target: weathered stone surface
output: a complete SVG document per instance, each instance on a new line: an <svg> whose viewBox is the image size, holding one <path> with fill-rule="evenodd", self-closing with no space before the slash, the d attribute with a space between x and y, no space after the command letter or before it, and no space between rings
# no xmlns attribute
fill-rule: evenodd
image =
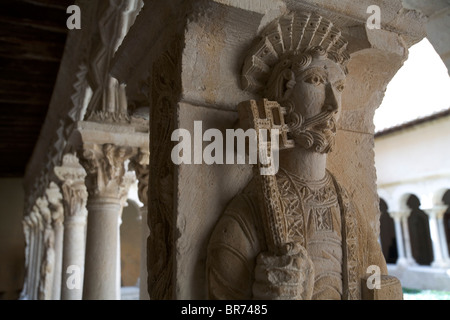
<svg viewBox="0 0 450 320"><path fill-rule="evenodd" d="M408 47L424 36L423 24L413 12L402 10L401 1L388 2L384 1L353 3L349 1L261 1L256 5L230 0L231 1L173 2L166 4L148 1L117 54L112 73L123 82L127 82L130 92L138 92L145 80L151 83L151 98L156 117L150 117L158 136L150 147L155 166L149 172L158 172L158 177L150 181L149 188L157 193L150 201L149 208L159 218L149 217L149 224L167 243L166 247L155 245L155 238L149 242L149 272L159 270L157 279L149 282L149 289L167 293L156 297L173 298L205 298L205 278L203 274L206 236L227 202L242 189L251 173L249 166L247 178L236 181L237 187L228 182L216 194L207 182L222 183L226 172L231 169L197 164L174 166L167 156L172 147L165 139L177 128L188 128L193 131L194 120L203 120L204 129L210 128L204 124L223 112L233 114L238 104L246 100L260 98L258 94L244 92L240 87L241 70L246 54L253 44L254 39L271 21L291 10L302 12L313 11L333 21L349 41L348 48L351 55L348 67L349 72L342 97L342 114L337 125L336 146L328 159L326 168L333 173L361 215L363 225L367 224L366 235L376 239L378 228L378 211L373 158L373 114L381 101L387 84L406 58ZM372 3L381 7L381 30L366 30L365 25L368 16L366 10ZM216 125L223 129L234 128L235 123L230 120ZM212 115L204 118L195 110L205 110ZM171 62L161 58L168 52L172 54ZM364 274L364 263L357 266L359 274ZM173 42L180 44L177 50L169 50ZM205 214L209 209L215 213L211 216ZM160 71L162 64L170 71ZM164 267L175 271L172 276ZM206 221L200 227L195 221ZM168 242L174 235L175 244ZM152 30L145 35L140 30ZM176 221L171 221L172 213L176 216ZM379 265L384 269L382 258ZM165 23L171 15L170 24ZM170 73L170 78L163 74Z"/></svg>
<svg viewBox="0 0 450 320"><path fill-rule="evenodd" d="M196 164L187 165L181 164L176 170L176 180L177 189L174 212L176 217L175 266L176 283L175 294L176 299L206 299L205 286L205 272L206 248L212 228L227 204L233 196L243 188L248 181L253 169L248 165L217 165ZM235 112L216 110L200 106L196 106L181 102L178 107L178 116L179 122L177 127L186 129L192 133L192 150L194 150L194 121L202 121L203 131L212 128L218 129L225 133L225 129L233 128L238 116ZM210 143L204 142L201 146L205 147Z"/></svg>

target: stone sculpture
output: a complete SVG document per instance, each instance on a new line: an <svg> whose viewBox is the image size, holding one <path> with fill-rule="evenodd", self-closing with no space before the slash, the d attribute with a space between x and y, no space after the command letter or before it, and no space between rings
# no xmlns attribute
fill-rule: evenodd
<svg viewBox="0 0 450 320"><path fill-rule="evenodd" d="M387 276L386 264L376 237L365 217L333 175L326 168L327 154L333 150L337 123L341 109L341 97L347 73L346 65L350 58L346 51L347 43L340 30L324 17L308 13L290 13L280 17L267 26L245 60L242 72L242 88L258 94L264 99L243 102L238 106L242 128L259 127L262 122L281 127L280 158L280 171L275 175L259 175L259 171L243 191L232 200L219 220L211 236L208 247L207 264L208 296L212 299L349 299L373 298L402 299L401 286L397 279ZM368 266L377 266L381 272L377 294L367 288L367 270ZM279 112L273 106L275 101Z"/></svg>

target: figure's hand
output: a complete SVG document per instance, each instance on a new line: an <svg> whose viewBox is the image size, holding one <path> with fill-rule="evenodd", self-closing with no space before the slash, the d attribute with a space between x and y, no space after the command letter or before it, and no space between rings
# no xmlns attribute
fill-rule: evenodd
<svg viewBox="0 0 450 320"><path fill-rule="evenodd" d="M255 270L255 280L253 286L253 293L254 299L269 300L306 300L311 298L314 285L314 266L306 251L306 249L300 246L287 246L285 255L277 255L267 252L263 252L258 255Z"/></svg>

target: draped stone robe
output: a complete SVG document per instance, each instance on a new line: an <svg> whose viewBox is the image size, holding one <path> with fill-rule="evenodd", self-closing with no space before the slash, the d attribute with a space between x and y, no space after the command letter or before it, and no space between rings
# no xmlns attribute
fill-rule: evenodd
<svg viewBox="0 0 450 320"><path fill-rule="evenodd" d="M296 242L305 247L314 265L314 289L311 299L361 299L361 280L366 274L367 266L374 265L379 266L382 274L387 274L386 264L379 244L364 215L360 213L349 198L346 192L337 182L331 173L327 172L321 181L307 182L281 169L277 175L277 181L285 214L289 242ZM253 298L252 289L256 259L259 253L267 250L262 223L262 216L257 189L257 179L254 178L243 191L232 200L219 220L212 233L208 247L207 265L208 294L210 299L232 299L247 300Z"/></svg>

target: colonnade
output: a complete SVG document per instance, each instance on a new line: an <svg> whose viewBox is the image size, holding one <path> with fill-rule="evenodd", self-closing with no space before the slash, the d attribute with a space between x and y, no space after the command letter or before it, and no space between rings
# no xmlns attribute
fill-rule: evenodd
<svg viewBox="0 0 450 320"><path fill-rule="evenodd" d="M85 181L89 176L86 171L90 172L90 178L98 179L98 175L108 176L108 172L86 169L81 165L77 156L73 154L66 154L61 165L54 168L58 181L52 181L42 196L38 197L29 214L25 216L23 221L26 243L26 277L21 299L64 300L95 299L117 299L120 295L120 256L120 220L123 206L127 199L129 187L136 179L133 171L127 171L124 158L113 157L117 171L116 182L107 178L105 185L117 192L106 193L91 185L87 189ZM138 184L146 186L148 182L142 172L148 169L148 155L140 153L133 159L133 169L140 173L137 177L142 177ZM146 207L146 197L139 191L139 200L144 203L143 211ZM103 149L113 148L108 144L104 144ZM120 154L120 149L115 148L115 153ZM141 191L146 192L146 188L141 187ZM110 168L110 164L104 168Z"/></svg>
<svg viewBox="0 0 450 320"><path fill-rule="evenodd" d="M148 180L149 136L148 107L141 107L141 102L128 100L125 85L119 83L109 72L115 54L143 5L141 0L118 1L79 1L83 22L81 30L69 32L65 54L62 60L47 118L42 128L41 135L26 171L25 180L26 202L23 223L26 242L26 269L25 282L21 295L21 299L60 299L67 300L90 299L120 299L120 229L121 214L131 184L139 179L139 199L147 209L147 188Z"/></svg>
<svg viewBox="0 0 450 320"><path fill-rule="evenodd" d="M423 187L422 194L420 188L415 188L417 193L404 193L396 192L391 190L392 194L384 190L379 190L381 199L387 203L387 212L392 219L394 225L397 257L396 264L403 266L412 266L420 264L414 256L412 243L418 243L419 240L425 248L428 241L431 244L428 249L431 256L430 266L436 268L450 268L450 263L448 241L450 228L445 226L445 218L448 214L448 206L444 201L443 197L450 189L440 188L434 192L430 192ZM419 207L414 209L420 210L421 214L425 214L426 219L423 224L425 231L419 234L418 232L411 232L411 226L417 227L414 223L418 224L418 222L410 221L413 210L408 204L408 200L414 196L420 201ZM382 246L388 246L388 239L381 237L381 242ZM381 223L381 232L383 235L383 228L389 227Z"/></svg>

